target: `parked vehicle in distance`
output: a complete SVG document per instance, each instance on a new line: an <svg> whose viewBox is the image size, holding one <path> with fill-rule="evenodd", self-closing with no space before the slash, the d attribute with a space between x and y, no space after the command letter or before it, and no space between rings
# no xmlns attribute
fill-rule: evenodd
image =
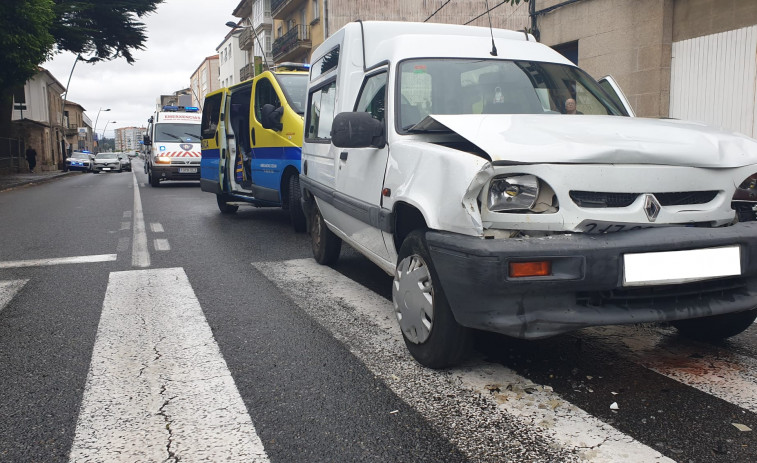
<svg viewBox="0 0 757 463"><path fill-rule="evenodd" d="M148 181L152 187L158 187L161 181L172 180L199 180L201 154L200 141L200 125L202 117L197 107L172 106L168 105L155 112L153 116L149 118L147 132L143 139L143 144L145 151L145 170L148 176Z"/></svg>
<svg viewBox="0 0 757 463"><path fill-rule="evenodd" d="M132 168L131 159L128 154L123 152L118 152L117 155L119 159L121 166L122 170L131 172Z"/></svg>
<svg viewBox="0 0 757 463"><path fill-rule="evenodd" d="M258 207L280 207L288 212L295 231L305 231L306 221L301 205L300 173L304 107L308 77L307 66L285 63L277 66L275 72L265 71L251 80L208 94L203 105L201 190L216 194L217 204L222 213L235 213L240 205L248 204Z"/></svg>
<svg viewBox="0 0 757 463"><path fill-rule="evenodd" d="M65 165L65 169L71 171L77 171L90 172L92 169L92 164L89 152L81 151L73 151L70 157L66 158Z"/></svg>
<svg viewBox="0 0 757 463"><path fill-rule="evenodd" d="M301 181L313 255L322 265L336 262L343 240L394 277L392 296L396 316L408 350L419 363L435 369L453 365L464 359L475 329L529 339L544 338L590 326L669 322L683 335L704 340L720 340L743 332L757 319L757 229L753 214L736 212L742 201L757 198L757 140L686 121L636 118L616 84L604 87L560 54L525 33L459 25L365 21L348 24L325 40L312 54Z"/></svg>
<svg viewBox="0 0 757 463"><path fill-rule="evenodd" d="M105 153L99 153L96 155L92 165L92 170L94 173L107 172L122 172L121 162L118 156L118 153L112 152L107 152Z"/></svg>

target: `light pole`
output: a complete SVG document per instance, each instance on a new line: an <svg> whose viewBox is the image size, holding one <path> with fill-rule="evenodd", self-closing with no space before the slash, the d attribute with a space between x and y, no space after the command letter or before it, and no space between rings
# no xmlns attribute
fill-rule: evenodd
<svg viewBox="0 0 757 463"><path fill-rule="evenodd" d="M94 127L94 132L95 136L97 135L97 131L96 131L100 113L101 111L105 111L107 112L112 110L110 108L104 109L100 108L97 115L96 120ZM98 148L99 146L99 140L98 142ZM94 151L97 152L97 150Z"/></svg>
<svg viewBox="0 0 757 463"><path fill-rule="evenodd" d="M241 26L232 21L229 21L224 24L233 29L251 29L254 36L257 41L262 53L262 57L264 62L267 69L271 69L267 61L266 56L266 51L259 39L255 30L252 25L248 26Z"/></svg>
<svg viewBox="0 0 757 463"><path fill-rule="evenodd" d="M60 128L62 132L61 142L60 146L61 150L61 164L65 164L66 152L65 153L66 133L66 129L63 125L63 121L65 113L65 107L67 99L67 96L72 76L77 63L80 61L87 61L79 54L77 54L75 61L71 69L67 84L63 96L63 100L61 109Z"/></svg>
<svg viewBox="0 0 757 463"><path fill-rule="evenodd" d="M104 127L103 132L102 138L104 139L105 137L105 133L107 129L108 124L112 123L111 122L115 123L118 121L107 121L105 125L105 129Z"/></svg>

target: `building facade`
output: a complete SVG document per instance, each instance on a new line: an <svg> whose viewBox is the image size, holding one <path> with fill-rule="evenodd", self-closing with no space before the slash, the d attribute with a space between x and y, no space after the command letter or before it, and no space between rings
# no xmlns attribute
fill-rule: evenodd
<svg viewBox="0 0 757 463"><path fill-rule="evenodd" d="M754 137L757 133L755 98L757 42L757 2L749 0L639 0L632 2L617 0L582 0L570 2L554 0L531 0L540 41L574 57L577 64L596 78L610 74L617 80L639 117L670 117L705 122Z"/></svg>
<svg viewBox="0 0 757 463"><path fill-rule="evenodd" d="M196 106L201 108L206 94L219 89L219 55L214 55L205 58L192 75L190 79L190 87L192 95L192 106Z"/></svg>
<svg viewBox="0 0 757 463"><path fill-rule="evenodd" d="M14 94L14 107L12 115L14 136L22 140L25 146L34 148L37 153L37 161L38 169L45 170L56 170L61 167L64 159L65 142L63 128L63 101L61 96L65 88L50 72L40 67L38 72L25 83L24 87Z"/></svg>
<svg viewBox="0 0 757 463"><path fill-rule="evenodd" d="M239 37L241 33L237 30L230 30L222 42L216 49L219 57L219 88L230 86L240 82L240 74L239 70L244 66L246 57L244 51L239 48Z"/></svg>
<svg viewBox="0 0 757 463"><path fill-rule="evenodd" d="M115 129L115 151L120 152L131 152L140 151L142 138L147 132L146 127L124 127Z"/></svg>
<svg viewBox="0 0 757 463"><path fill-rule="evenodd" d="M64 121L64 126L66 138L66 156L70 156L71 152L75 151L90 150L94 150L92 121L85 113L85 108L78 104L67 100L65 104Z"/></svg>

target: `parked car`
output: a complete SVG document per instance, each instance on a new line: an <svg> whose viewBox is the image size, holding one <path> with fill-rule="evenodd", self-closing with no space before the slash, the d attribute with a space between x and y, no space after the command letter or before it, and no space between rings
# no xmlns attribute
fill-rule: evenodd
<svg viewBox="0 0 757 463"><path fill-rule="evenodd" d="M121 162L117 154L119 153L109 152L107 153L98 153L95 158L92 166L92 170L94 173L105 172L122 172Z"/></svg>
<svg viewBox="0 0 757 463"><path fill-rule="evenodd" d="M89 152L75 151L66 160L65 170L78 171L90 172L92 169L92 164Z"/></svg>
<svg viewBox="0 0 757 463"><path fill-rule="evenodd" d="M408 349L417 362L434 369L461 362L477 329L525 339L544 338L591 326L667 322L685 336L714 342L748 330L757 316L757 226L752 213L736 214L734 201L757 198L757 140L693 122L635 117L622 93L612 94L574 64L527 33L456 25L365 21L352 23L330 36L312 54L300 182L315 260L326 265L337 261L343 240L394 277L392 296L396 318Z"/></svg>
<svg viewBox="0 0 757 463"><path fill-rule="evenodd" d="M121 163L121 168L122 170L131 172L132 170L132 165L130 156L126 153L120 152L122 153L117 153L119 159Z"/></svg>

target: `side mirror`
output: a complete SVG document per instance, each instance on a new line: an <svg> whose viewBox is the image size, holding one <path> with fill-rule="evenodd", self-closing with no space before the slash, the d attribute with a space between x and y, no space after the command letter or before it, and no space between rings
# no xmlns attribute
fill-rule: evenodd
<svg viewBox="0 0 757 463"><path fill-rule="evenodd" d="M143 145L148 146L150 146L152 143L150 138L148 135L144 135L143 138Z"/></svg>
<svg viewBox="0 0 757 463"><path fill-rule="evenodd" d="M262 119L260 124L266 129L271 129L277 131L283 130L283 124L281 123L281 119L283 115L284 107L279 107L277 108L270 104L264 104L261 110Z"/></svg>
<svg viewBox="0 0 757 463"><path fill-rule="evenodd" d="M336 115L332 123L331 136L332 142L335 146L345 148L363 148L368 147L383 148L386 144L386 137L384 131L384 123L372 117L370 113L362 112L344 112Z"/></svg>

